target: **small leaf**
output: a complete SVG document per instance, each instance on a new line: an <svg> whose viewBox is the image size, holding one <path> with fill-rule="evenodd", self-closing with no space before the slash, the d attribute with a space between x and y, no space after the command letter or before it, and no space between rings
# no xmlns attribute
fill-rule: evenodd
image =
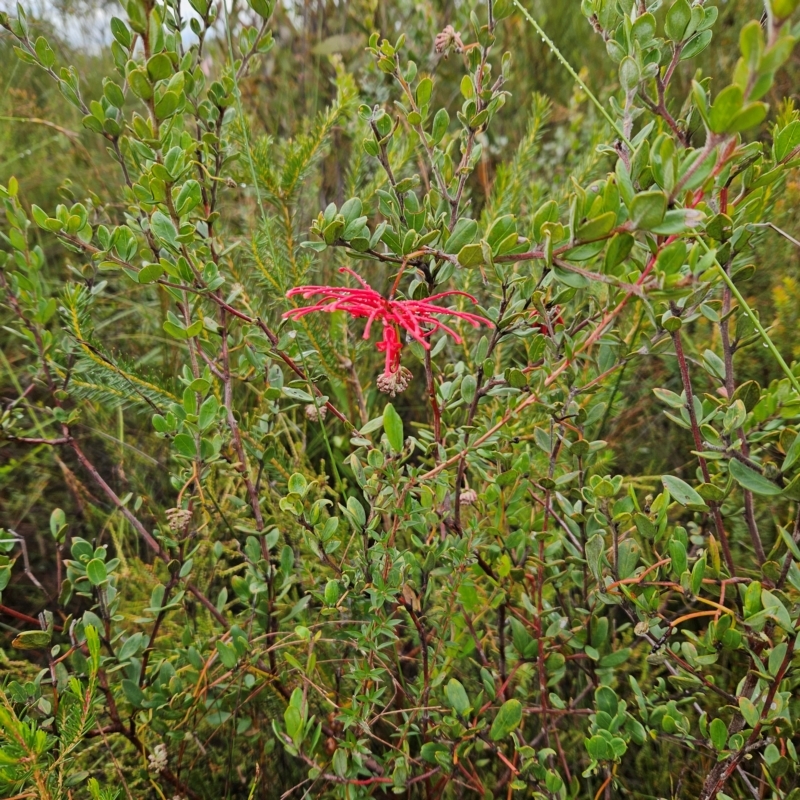
<svg viewBox="0 0 800 800"><path fill-rule="evenodd" d="M237 655L233 646L227 643L218 640L215 644L216 649L224 666L228 669L232 669L237 664Z"/></svg>
<svg viewBox="0 0 800 800"><path fill-rule="evenodd" d="M650 191L637 194L633 199L630 212L631 220L637 229L647 230L655 227L663 220L667 205L667 196L661 191Z"/></svg>
<svg viewBox="0 0 800 800"><path fill-rule="evenodd" d="M289 478L287 487L289 492L301 495L301 496L305 495L308 486L306 478L300 473L293 473Z"/></svg>
<svg viewBox="0 0 800 800"><path fill-rule="evenodd" d="M341 778L345 777L347 770L347 765L348 759L346 750L341 748L337 748L334 753L332 760L332 765L334 773Z"/></svg>
<svg viewBox="0 0 800 800"><path fill-rule="evenodd" d="M601 580L601 559L605 548L605 544L603 538L600 534L595 534L585 543L585 553L588 565L593 575L598 582Z"/></svg>
<svg viewBox="0 0 800 800"><path fill-rule="evenodd" d="M475 396L477 388L477 382L475 376L471 375L466 375L463 379L461 385L461 395L466 404L471 404Z"/></svg>
<svg viewBox="0 0 800 800"><path fill-rule="evenodd" d="M463 717L467 715L471 708L468 696L464 687L459 681L454 678L447 683L445 690L445 695L448 703L459 715Z"/></svg>
<svg viewBox="0 0 800 800"><path fill-rule="evenodd" d="M711 723L709 727L711 740L715 749L719 751L725 749L728 737L726 724L719 718L715 718Z"/></svg>
<svg viewBox="0 0 800 800"><path fill-rule="evenodd" d="M691 38L684 47L681 54L681 61L692 58L697 55L705 49L711 41L713 34L711 30L704 30Z"/></svg>
<svg viewBox="0 0 800 800"><path fill-rule="evenodd" d="M665 34L673 41L678 42L682 41L687 28L691 19L692 13L688 0L677 0L670 8L667 13L665 21Z"/></svg>
<svg viewBox="0 0 800 800"><path fill-rule="evenodd" d="M747 697L741 696L739 699L739 708L746 722L751 728L757 725L760 717L759 713L751 700Z"/></svg>
<svg viewBox="0 0 800 800"><path fill-rule="evenodd" d="M518 727L522 719L522 706L520 702L514 698L505 702L499 710L491 727L489 735L492 741L499 741L505 738L514 730Z"/></svg>
<svg viewBox="0 0 800 800"><path fill-rule="evenodd" d="M213 422L216 417L219 407L219 402L214 395L209 395L203 402L200 408L198 419L198 426L201 431L209 427Z"/></svg>
<svg viewBox="0 0 800 800"><path fill-rule="evenodd" d="M99 586L105 582L108 577L105 563L100 558L94 558L89 561L86 566L86 572L90 582L95 586Z"/></svg>
<svg viewBox="0 0 800 800"><path fill-rule="evenodd" d="M151 218L151 229L155 235L177 249L177 232L171 220L164 214L160 211L156 211Z"/></svg>
<svg viewBox="0 0 800 800"><path fill-rule="evenodd" d="M433 84L432 80L428 77L421 79L417 87L416 94L416 100L419 107L425 106L430 100L432 92Z"/></svg>
<svg viewBox="0 0 800 800"><path fill-rule="evenodd" d="M774 496L781 493L783 489L762 475L736 459L732 459L729 463L729 471L732 477L744 488L756 494L766 496Z"/></svg>
<svg viewBox="0 0 800 800"><path fill-rule="evenodd" d="M141 284L146 284L151 283L157 280L161 277L165 270L164 266L159 262L155 262L153 263L147 264L140 269L137 275L138 281Z"/></svg>
<svg viewBox="0 0 800 800"><path fill-rule="evenodd" d="M475 243L466 245L459 250L457 257L459 264L463 267L468 268L478 266L484 263L483 247L481 243Z"/></svg>
<svg viewBox="0 0 800 800"><path fill-rule="evenodd" d="M389 443L393 451L398 452L402 451L404 438L403 423L399 415L391 403L388 403L384 409L383 418L383 426Z"/></svg>
<svg viewBox="0 0 800 800"><path fill-rule="evenodd" d="M617 215L614 211L609 211L588 221L579 227L574 238L581 241L587 241L596 240L604 237L615 227Z"/></svg>
<svg viewBox="0 0 800 800"><path fill-rule="evenodd" d="M680 395L668 390L660 388L656 388L652 390L656 396L660 400L673 408L682 408L686 406L685 400Z"/></svg>
<svg viewBox="0 0 800 800"><path fill-rule="evenodd" d="M788 646L786 642L782 642L774 646L770 653L768 661L768 669L770 674L776 677L782 665L787 652Z"/></svg>
<svg viewBox="0 0 800 800"><path fill-rule="evenodd" d="M438 144L444 136L450 123L450 118L446 109L443 108L438 110L434 117L431 134L434 144Z"/></svg>
<svg viewBox="0 0 800 800"><path fill-rule="evenodd" d="M766 117L769 110L768 104L761 102L755 102L746 106L732 119L727 128L727 132L732 133L742 132L743 131L761 124Z"/></svg>
<svg viewBox="0 0 800 800"><path fill-rule="evenodd" d="M696 506L701 508L705 508L706 504L698 492L681 479L674 476L666 475L662 477L662 482L672 498L680 504L684 506Z"/></svg>
<svg viewBox="0 0 800 800"><path fill-rule="evenodd" d="M797 461L800 456L800 433L795 436L795 437L787 452L781 467L781 472L786 473Z"/></svg>
<svg viewBox="0 0 800 800"><path fill-rule="evenodd" d="M125 695L129 702L136 708L141 708L145 697L142 691L139 687L137 683L131 680L124 679L122 682L122 688Z"/></svg>
<svg viewBox="0 0 800 800"><path fill-rule="evenodd" d="M12 642L12 646L17 649L41 649L46 647L50 644L51 638L51 633L44 631L25 631L16 636Z"/></svg>
<svg viewBox="0 0 800 800"><path fill-rule="evenodd" d="M734 118L743 107L743 93L741 87L734 84L724 88L717 96L710 110L709 117L709 128L715 133L722 133L727 131Z"/></svg>
<svg viewBox="0 0 800 800"><path fill-rule="evenodd" d="M447 242L444 248L444 253L456 255L465 245L472 243L478 231L478 225L476 221L471 219L462 218L458 221Z"/></svg>

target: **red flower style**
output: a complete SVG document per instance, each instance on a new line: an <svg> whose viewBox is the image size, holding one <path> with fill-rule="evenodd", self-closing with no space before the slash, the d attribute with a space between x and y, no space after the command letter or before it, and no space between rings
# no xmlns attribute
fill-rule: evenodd
<svg viewBox="0 0 800 800"><path fill-rule="evenodd" d="M376 349L385 354L385 369L382 377L391 381L401 371L400 358L403 345L399 331L401 327L426 350L430 349L430 336L440 330L452 337L455 342L460 344L462 339L453 329L437 317L444 316L458 318L477 328L481 323L493 326L490 321L479 315L440 307L432 302L451 296L465 296L474 303L478 301L472 296L462 291L446 291L421 301L388 299L373 289L354 270L344 267L339 271L352 275L362 288L323 286L302 286L291 289L286 297L301 296L306 299L320 294L324 298L313 305L290 310L284 314L284 318L299 318L309 313L320 311L331 312L341 310L355 317L367 319L363 339L369 339L373 322L379 320L383 326L383 336Z"/></svg>

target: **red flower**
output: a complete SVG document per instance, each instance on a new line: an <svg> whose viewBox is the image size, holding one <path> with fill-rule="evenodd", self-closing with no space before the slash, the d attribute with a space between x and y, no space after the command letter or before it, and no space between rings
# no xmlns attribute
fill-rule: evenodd
<svg viewBox="0 0 800 800"><path fill-rule="evenodd" d="M339 271L350 274L358 281L362 288L324 286L304 286L293 288L287 293L287 297L301 296L307 298L322 294L323 299L314 305L293 309L285 313L283 317L296 319L309 313L319 311L331 312L341 310L355 317L367 318L363 339L369 339L373 322L379 320L383 327L383 336L377 347L379 351L385 353L384 377L391 378L401 369L400 358L403 345L399 332L400 327L426 349L430 349L429 340L432 334L439 330L452 337L456 343L461 343L461 337L437 317L448 316L464 320L476 328L482 323L492 326L490 321L478 315L439 307L432 302L451 296L465 296L474 303L478 301L472 296L462 291L449 291L438 294L421 301L387 299L373 289L353 270L343 267Z"/></svg>

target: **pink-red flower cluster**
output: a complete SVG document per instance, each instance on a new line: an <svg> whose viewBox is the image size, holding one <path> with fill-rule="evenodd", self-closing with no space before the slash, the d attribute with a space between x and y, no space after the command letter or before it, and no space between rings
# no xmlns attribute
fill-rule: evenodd
<svg viewBox="0 0 800 800"><path fill-rule="evenodd" d="M476 299L467 293L459 291L447 291L430 297L425 300L395 300L386 298L371 287L353 270L343 267L340 272L351 274L360 283L360 288L325 286L304 286L293 288L287 293L287 297L299 296L306 298L322 295L322 299L314 305L293 309L285 313L283 317L296 319L312 312L323 311L331 312L341 310L355 317L367 319L363 339L369 339L373 322L380 321L383 327L382 339L377 345L378 350L385 354L384 376L394 376L400 369L400 358L403 345L400 336L401 328L426 349L430 349L430 338L436 331L442 331L453 338L455 342L461 343L461 337L438 317L460 318L474 327L484 324L492 326L490 321L479 315L436 306L434 301L453 296L463 296L476 303Z"/></svg>

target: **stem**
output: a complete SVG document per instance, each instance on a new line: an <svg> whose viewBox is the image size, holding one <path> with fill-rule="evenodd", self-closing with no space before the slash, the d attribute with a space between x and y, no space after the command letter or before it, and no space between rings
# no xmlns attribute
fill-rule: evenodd
<svg viewBox="0 0 800 800"><path fill-rule="evenodd" d="M232 37L227 3L223 3L224 21L230 60L230 68L234 83L234 94L238 115L241 121L243 141L256 195L258 205L262 220L266 222L266 217L263 205L254 162L249 142L249 137L246 125L238 82L240 72L244 70L247 61L252 54L251 52L243 61L239 73L234 70ZM255 41L258 42L261 37L261 31ZM267 21L265 20L262 30L266 27Z"/></svg>
<svg viewBox="0 0 800 800"><path fill-rule="evenodd" d="M714 256L714 265L744 311L750 318L762 339L797 393L800 394L800 383L780 353L764 327L739 291L732 279ZM706 253L710 254L714 253L703 239L698 236L697 240Z"/></svg>
<svg viewBox="0 0 800 800"><path fill-rule="evenodd" d="M700 453L703 449L703 443L694 407L694 398L688 365L683 350L680 332L676 331L671 334L676 352L686 399L686 404L696 451ZM716 503L711 503L712 514L714 518L716 530L729 572L733 578L736 574L735 567L721 515L719 507ZM698 455L700 465L704 481L710 483L710 476L706 461L702 456Z"/></svg>
<svg viewBox="0 0 800 800"><path fill-rule="evenodd" d="M634 146L603 105L580 77L558 48L527 10L518 0L513 0L526 19L534 28L548 47L562 64L619 136L632 153Z"/></svg>

